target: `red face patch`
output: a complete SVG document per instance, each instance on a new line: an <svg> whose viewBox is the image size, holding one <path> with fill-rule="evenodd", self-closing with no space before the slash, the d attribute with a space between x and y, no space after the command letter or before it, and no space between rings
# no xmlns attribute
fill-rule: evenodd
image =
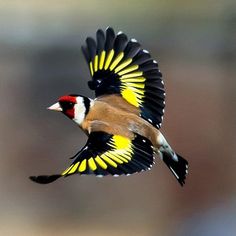
<svg viewBox="0 0 236 236"><path fill-rule="evenodd" d="M71 95L66 95L61 97L60 97L58 101L62 109L62 112L71 119L75 118L74 117L74 106L76 103L76 97L70 96Z"/></svg>
<svg viewBox="0 0 236 236"><path fill-rule="evenodd" d="M59 102L71 102L75 104L76 102L76 97L70 96L71 95L67 95L60 97L58 101Z"/></svg>

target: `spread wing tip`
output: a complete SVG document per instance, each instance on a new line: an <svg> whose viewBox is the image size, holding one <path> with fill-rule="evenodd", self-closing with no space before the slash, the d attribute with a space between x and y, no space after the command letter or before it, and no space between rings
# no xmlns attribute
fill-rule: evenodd
<svg viewBox="0 0 236 236"><path fill-rule="evenodd" d="M29 179L34 182L40 184L48 184L55 181L59 178L63 176L62 175L56 174L54 175L44 175L34 176L30 176Z"/></svg>

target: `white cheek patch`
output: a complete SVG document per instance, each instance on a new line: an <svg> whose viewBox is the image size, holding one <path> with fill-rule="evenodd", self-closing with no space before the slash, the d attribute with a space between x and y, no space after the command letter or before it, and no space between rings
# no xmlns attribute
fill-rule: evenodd
<svg viewBox="0 0 236 236"><path fill-rule="evenodd" d="M77 124L81 125L84 120L85 116L86 109L84 104L84 100L83 97L78 97L76 98L77 104L74 105L74 119L73 119Z"/></svg>

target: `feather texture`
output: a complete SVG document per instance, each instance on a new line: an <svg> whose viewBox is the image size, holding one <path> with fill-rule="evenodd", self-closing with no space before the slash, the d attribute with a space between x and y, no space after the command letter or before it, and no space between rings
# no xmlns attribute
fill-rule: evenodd
<svg viewBox="0 0 236 236"><path fill-rule="evenodd" d="M120 94L127 102L140 109L140 116L157 128L160 128L165 105L165 93L162 79L162 75L158 67L158 63L152 59L148 51L142 49L140 44L134 39L129 40L125 33L119 32L116 36L112 27L107 27L105 34L102 30L98 30L96 38L97 42L90 37L86 39L86 46L82 48L84 54L89 66L92 77L92 80L88 82L90 89L95 90L96 97L111 94Z"/></svg>

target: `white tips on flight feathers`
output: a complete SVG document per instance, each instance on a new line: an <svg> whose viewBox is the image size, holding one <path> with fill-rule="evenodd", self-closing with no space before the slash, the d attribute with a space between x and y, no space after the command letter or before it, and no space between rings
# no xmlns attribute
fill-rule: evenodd
<svg viewBox="0 0 236 236"><path fill-rule="evenodd" d="M186 174L188 174L188 165L186 165Z"/></svg>
<svg viewBox="0 0 236 236"><path fill-rule="evenodd" d="M144 49L143 52L149 54L149 51L148 51Z"/></svg>
<svg viewBox="0 0 236 236"><path fill-rule="evenodd" d="M173 169L172 167L169 167L177 179L179 179L179 177Z"/></svg>
<svg viewBox="0 0 236 236"><path fill-rule="evenodd" d="M133 38L129 41L133 42L137 42L137 40Z"/></svg>

